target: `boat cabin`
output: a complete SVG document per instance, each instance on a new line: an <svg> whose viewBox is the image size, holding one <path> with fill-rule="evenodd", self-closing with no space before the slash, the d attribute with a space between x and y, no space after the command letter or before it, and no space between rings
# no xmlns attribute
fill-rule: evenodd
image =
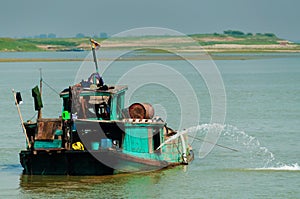
<svg viewBox="0 0 300 199"><path fill-rule="evenodd" d="M86 119L109 120L120 120L125 117L122 116L122 111L124 108L125 91L127 90L127 86L105 86L105 88L100 87L99 89L84 88L76 85L63 91L60 95L63 100L62 120L66 120L71 119L72 115L76 119Z"/></svg>
<svg viewBox="0 0 300 199"><path fill-rule="evenodd" d="M144 106L142 104L136 103L127 109L124 107L125 93L127 86L110 86L103 89L97 89L83 88L80 86L74 86L62 92L61 97L63 101L62 119L67 125L66 121L71 122L72 136L70 143L75 143L80 140L84 143L86 148L91 150L110 147L120 148L124 151L139 153L153 153L156 149L164 140L164 128L165 122L152 119L154 112L152 106L145 109L145 113L141 110ZM148 112L152 112L149 116Z"/></svg>

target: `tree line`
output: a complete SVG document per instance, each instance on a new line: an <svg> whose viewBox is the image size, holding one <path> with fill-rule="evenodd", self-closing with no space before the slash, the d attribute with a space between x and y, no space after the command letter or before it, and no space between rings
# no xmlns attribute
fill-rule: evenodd
<svg viewBox="0 0 300 199"><path fill-rule="evenodd" d="M235 36L252 36L255 34L251 33L245 33L241 31L235 30L227 30L222 32L226 35ZM260 36L275 37L277 36L273 33L257 33L254 35Z"/></svg>

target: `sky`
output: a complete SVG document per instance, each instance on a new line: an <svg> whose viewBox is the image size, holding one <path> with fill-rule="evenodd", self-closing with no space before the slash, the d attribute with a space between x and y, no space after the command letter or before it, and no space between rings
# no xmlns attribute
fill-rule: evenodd
<svg viewBox="0 0 300 199"><path fill-rule="evenodd" d="M98 35L102 32L112 35L134 28L149 27L159 27L172 29L186 34L203 33L221 33L225 30L238 30L248 33L274 33L280 38L300 41L300 0L184 0L83 0L0 0L0 37L25 37L53 33L60 37L73 37L78 33L82 33L88 36Z"/></svg>

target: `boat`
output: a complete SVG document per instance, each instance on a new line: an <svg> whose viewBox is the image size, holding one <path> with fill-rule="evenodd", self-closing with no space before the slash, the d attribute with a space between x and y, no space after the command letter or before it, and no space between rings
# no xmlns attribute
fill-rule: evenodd
<svg viewBox="0 0 300 199"><path fill-rule="evenodd" d="M193 152L188 143L187 134L181 134L167 126L166 122L162 119L154 114L154 109L152 105L148 103L133 103L129 107L125 107L125 94L128 88L126 85L106 85L103 80L98 71L97 61L95 55L95 45L99 45L93 40L91 40L96 70L88 79L71 86L60 92L60 97L62 101L62 113L60 117L56 118L45 118L41 117L42 104L40 90L36 86L32 91L36 109L39 113L36 121L30 121L24 122L19 108L20 94L14 92L15 99L26 140L26 148L19 153L20 162L23 168L23 174L30 175L109 175L122 173L141 172L148 172L180 165L188 165L193 159Z"/></svg>

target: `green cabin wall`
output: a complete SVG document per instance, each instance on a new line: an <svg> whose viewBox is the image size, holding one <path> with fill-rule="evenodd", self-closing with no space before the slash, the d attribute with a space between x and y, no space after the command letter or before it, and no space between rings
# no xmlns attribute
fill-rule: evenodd
<svg viewBox="0 0 300 199"><path fill-rule="evenodd" d="M123 145L123 149L127 151L142 153L149 153L149 147L148 134L149 128L145 127L141 128L141 126L140 125L137 125L133 126L126 126L125 129L125 133Z"/></svg>
<svg viewBox="0 0 300 199"><path fill-rule="evenodd" d="M145 153L151 153L158 152L160 151L155 151L158 146L162 143L164 142L163 129L163 124L143 123L126 123L125 126L125 132L123 145L123 149L130 152ZM155 143L153 136L158 136L159 142Z"/></svg>
<svg viewBox="0 0 300 199"><path fill-rule="evenodd" d="M124 109L124 104L125 94L124 92L122 93L116 94L111 96L111 101L110 108L111 106L110 115L110 120L118 120L122 119L122 109Z"/></svg>
<svg viewBox="0 0 300 199"><path fill-rule="evenodd" d="M182 143L180 138L174 140L164 145L160 150L156 151L157 146L154 146L154 139L148 139L148 136L152 137L155 131L159 130L160 144L165 141L164 133L162 125L157 125L141 123L129 123L125 125L125 131L123 147L123 152L130 155L137 157L146 159L159 160L166 161L174 163L178 163L182 162ZM185 140L187 144L187 136L184 136Z"/></svg>
<svg viewBox="0 0 300 199"><path fill-rule="evenodd" d="M180 138L173 141L163 146L160 150L156 151L157 146L154 146L154 139L148 139L148 137L153 137L153 133L155 133L158 129L160 138L160 143L159 145L165 141L163 133L164 133L163 129L163 125L157 125L142 123L129 123L125 125L125 131L123 147L123 152L127 154L132 155L136 157L147 159L157 160L161 160L176 163L182 162L182 156L181 158L182 148L182 144Z"/></svg>

